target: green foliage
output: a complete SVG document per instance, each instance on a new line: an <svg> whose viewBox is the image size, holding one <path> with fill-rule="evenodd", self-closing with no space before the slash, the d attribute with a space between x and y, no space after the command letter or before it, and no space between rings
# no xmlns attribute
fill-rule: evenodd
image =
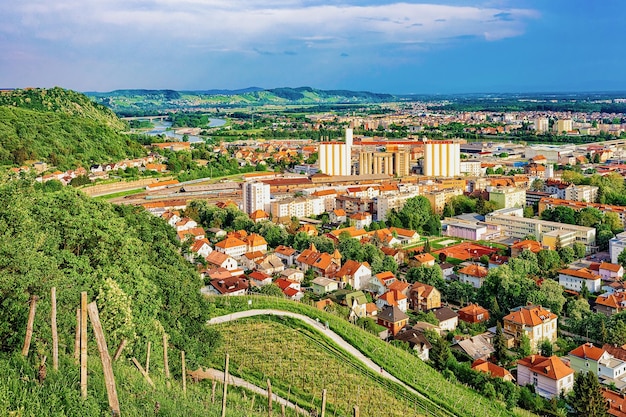
<svg viewBox="0 0 626 417"><path fill-rule="evenodd" d="M500 322L497 322L496 333L493 341L494 351L494 357L499 365L502 365L508 362L509 356L505 338L502 329Z"/></svg>
<svg viewBox="0 0 626 417"><path fill-rule="evenodd" d="M401 211L391 210L388 216L387 222L388 226L404 228L417 231L421 234L424 233L432 235L439 235L441 231L441 223L439 217L433 213L428 199L422 196L419 196L408 199Z"/></svg>
<svg viewBox="0 0 626 417"><path fill-rule="evenodd" d="M539 347L539 351L542 356L549 357L553 355L553 353L554 349L551 341L547 339L543 339L539 344L538 349Z"/></svg>
<svg viewBox="0 0 626 417"><path fill-rule="evenodd" d="M272 284L262 286L260 290L259 291L260 293L265 295L277 297L284 297L284 295L281 289L276 285L272 283Z"/></svg>
<svg viewBox="0 0 626 417"><path fill-rule="evenodd" d="M429 352L429 360L435 368L441 371L448 367L448 362L453 361L453 357L452 355L447 341L436 333L432 331L427 331L426 335L430 342L432 346Z"/></svg>
<svg viewBox="0 0 626 417"><path fill-rule="evenodd" d="M406 275L406 278L409 283L419 282L425 284L433 286L439 289L445 288L446 284L443 278L443 273L439 265L437 264L431 267L425 266L414 267L409 269Z"/></svg>
<svg viewBox="0 0 626 417"><path fill-rule="evenodd" d="M597 376L592 372L580 372L575 375L574 387L568 398L569 405L573 408L575 416L586 417L604 417L608 416L608 404L602 395L599 382Z"/></svg>
<svg viewBox="0 0 626 417"><path fill-rule="evenodd" d="M583 258L586 254L586 250L585 245L579 242L575 242L572 246L572 248L574 251L575 259L579 259Z"/></svg>
<svg viewBox="0 0 626 417"><path fill-rule="evenodd" d="M17 90L0 94L0 164L20 165L29 160L42 160L63 170L98 163L110 162L145 155L145 150L137 142L119 132L126 129L125 125L109 110L92 102L82 94L58 88L48 89Z"/></svg>
<svg viewBox="0 0 626 417"><path fill-rule="evenodd" d="M124 353L139 355L148 339L159 344L164 330L168 334L172 345L187 350L190 365L196 364L219 340L216 334L204 326L207 315L199 290L202 283L193 267L181 257L173 229L162 220L139 208L127 206L115 206L93 200L68 187L56 193L39 193L28 183L15 181L0 187L0 291L3 307L0 311L0 352L13 351L20 347L25 329L29 296L34 295L41 297L35 327L42 330L36 333L34 344L45 350L49 349L50 332L48 322L50 305L47 298L52 286L57 287L60 345L70 348L74 343L75 310L79 303L81 291L86 291L90 299L96 299L103 310L103 323L114 339L136 334L137 338L128 342L133 346Z"/></svg>

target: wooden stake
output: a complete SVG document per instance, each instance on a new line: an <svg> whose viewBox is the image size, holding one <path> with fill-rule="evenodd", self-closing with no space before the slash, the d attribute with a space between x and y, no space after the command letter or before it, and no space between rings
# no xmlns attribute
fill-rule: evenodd
<svg viewBox="0 0 626 417"><path fill-rule="evenodd" d="M87 292L81 292L81 312L80 310L81 317L80 340L80 375L81 395L83 399L87 398L87 324Z"/></svg>
<svg viewBox="0 0 626 417"><path fill-rule="evenodd" d="M80 334L81 316L80 309L79 307L76 311L76 329L75 336L74 357L75 363L79 363L80 351Z"/></svg>
<svg viewBox="0 0 626 417"><path fill-rule="evenodd" d="M183 393L186 394L186 369L185 352L181 350L182 373L182 378Z"/></svg>
<svg viewBox="0 0 626 417"><path fill-rule="evenodd" d="M217 381L215 380L213 380L212 383L212 388L211 401L213 405L215 401L215 393Z"/></svg>
<svg viewBox="0 0 626 417"><path fill-rule="evenodd" d="M131 359L132 361L149 384L153 387L154 387L154 383L153 382L149 376L145 371L141 365L134 356Z"/></svg>
<svg viewBox="0 0 626 417"><path fill-rule="evenodd" d="M321 413L321 417L325 417L325 411L327 399L327 390L325 389L323 389L322 394L322 404Z"/></svg>
<svg viewBox="0 0 626 417"><path fill-rule="evenodd" d="M221 417L225 417L226 413L227 388L228 380L228 373L229 359L229 355L227 352L225 359L225 367L224 374L223 389L222 408Z"/></svg>
<svg viewBox="0 0 626 417"><path fill-rule="evenodd" d="M147 374L148 373L149 374L150 356L151 350L151 341L148 341L147 348L146 364L145 369Z"/></svg>
<svg viewBox="0 0 626 417"><path fill-rule="evenodd" d="M28 317L26 333L23 347L22 352L22 356L28 356L31 340L32 338L34 321L36 309L36 305L38 298L37 296L33 295L30 300L30 308Z"/></svg>
<svg viewBox="0 0 626 417"><path fill-rule="evenodd" d="M96 302L95 301L88 304L87 309L97 343L102 365L109 404L113 415L119 417L120 415L120 409L119 402L116 390L116 386L110 358L105 337L103 332L101 323L99 318L99 314Z"/></svg>
<svg viewBox="0 0 626 417"><path fill-rule="evenodd" d="M281 417L285 417L286 413L285 408L285 404L281 404Z"/></svg>
<svg viewBox="0 0 626 417"><path fill-rule="evenodd" d="M58 343L57 320L57 316L56 293L56 287L51 287L51 328L52 334L53 358L53 368L56 372L58 369Z"/></svg>
<svg viewBox="0 0 626 417"><path fill-rule="evenodd" d="M166 381L169 387L170 372L169 368L168 355L168 351L167 334L163 333L163 355L164 365L165 375Z"/></svg>
<svg viewBox="0 0 626 417"><path fill-rule="evenodd" d="M127 343L127 339L123 339L120 343L114 355L113 360L113 361L117 361L120 358L121 354Z"/></svg>
<svg viewBox="0 0 626 417"><path fill-rule="evenodd" d="M353 409L353 417L359 417L359 407L355 405Z"/></svg>
<svg viewBox="0 0 626 417"><path fill-rule="evenodd" d="M269 377L267 380L268 401L268 416L271 417L272 415L272 388L271 383Z"/></svg>

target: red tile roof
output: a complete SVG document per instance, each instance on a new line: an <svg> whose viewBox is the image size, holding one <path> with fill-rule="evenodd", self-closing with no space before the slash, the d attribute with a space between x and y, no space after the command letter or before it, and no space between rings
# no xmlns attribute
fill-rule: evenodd
<svg viewBox="0 0 626 417"><path fill-rule="evenodd" d="M530 369L531 371L557 381L574 373L574 370L568 366L559 358L555 356L552 356L548 358L540 355L532 355L525 358L518 360L518 366L521 365Z"/></svg>
<svg viewBox="0 0 626 417"><path fill-rule="evenodd" d="M602 348L596 347L591 343L586 343L582 345L569 352L570 355L576 356L585 359L592 359L590 360L598 361L606 351Z"/></svg>
<svg viewBox="0 0 626 417"><path fill-rule="evenodd" d="M504 321L510 321L515 323L533 326L533 327L541 324L549 320L557 319L557 316L548 310L540 306L525 306L516 311L511 312L510 314L504 317Z"/></svg>
<svg viewBox="0 0 626 417"><path fill-rule="evenodd" d="M470 264L459 270L458 269L458 273L481 278L485 277L488 273L487 269L479 265L474 264Z"/></svg>

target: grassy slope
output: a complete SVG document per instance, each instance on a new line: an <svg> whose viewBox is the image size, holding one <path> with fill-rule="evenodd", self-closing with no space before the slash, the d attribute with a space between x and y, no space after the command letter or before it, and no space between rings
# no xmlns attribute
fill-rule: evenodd
<svg viewBox="0 0 626 417"><path fill-rule="evenodd" d="M47 378L42 385L36 381L37 370L18 353L12 357L0 356L0 416L37 416L78 417L93 416L110 417L107 396L102 375L100 361L95 352L90 352L88 386L88 397L85 401L80 398L79 369L69 357L61 357L60 372L53 371L48 360ZM128 363L117 362L113 365L121 413L125 417L157 416L162 417L220 417L223 387L220 383L217 384L215 403L211 402L211 381L205 381L195 384L188 381L186 395L182 390L182 383L180 379L171 381L171 388L167 387L161 371L151 371L151 377L155 384L155 388L150 387L136 368ZM254 394L235 387L229 387L227 398L227 417L260 417L267 416L267 401L257 396L252 400ZM287 417L296 416L295 412L287 409ZM159 402L159 411L155 414L155 404ZM170 361L176 362L177 356L170 356ZM153 363L161 359L153 356Z"/></svg>
<svg viewBox="0 0 626 417"><path fill-rule="evenodd" d="M371 334L361 330L342 319L304 304L281 299L264 297L255 297L253 301L253 308L271 308L280 310L291 311L329 322L331 330L338 334L387 371L415 389L436 403L441 407L449 410L459 416L474 416L478 417L497 416L528 416L533 415L522 409L507 410L501 402L488 400L471 389L459 384L450 382L444 379L442 375L411 354L394 347L388 344ZM249 297L215 297L210 299L213 307L212 317L246 309Z"/></svg>
<svg viewBox="0 0 626 417"><path fill-rule="evenodd" d="M358 405L362 416L376 416L403 417L407 415L437 415L436 407L426 408L421 399L372 371L305 324L296 319L271 316L244 319L216 326L225 341L213 354L210 359L214 367L221 369L225 352L230 353L231 372L261 387L269 377L272 382L273 391L298 402L304 409L321 408L321 390L326 389L328 394L327 413L349 414L354 404Z"/></svg>

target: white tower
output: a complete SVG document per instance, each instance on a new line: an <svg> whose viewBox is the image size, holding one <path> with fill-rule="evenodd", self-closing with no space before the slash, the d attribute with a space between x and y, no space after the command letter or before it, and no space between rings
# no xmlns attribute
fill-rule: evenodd
<svg viewBox="0 0 626 417"><path fill-rule="evenodd" d="M244 182L242 191L243 201L243 211L250 214L257 210L263 210L267 212L270 201L270 185L260 182Z"/></svg>

